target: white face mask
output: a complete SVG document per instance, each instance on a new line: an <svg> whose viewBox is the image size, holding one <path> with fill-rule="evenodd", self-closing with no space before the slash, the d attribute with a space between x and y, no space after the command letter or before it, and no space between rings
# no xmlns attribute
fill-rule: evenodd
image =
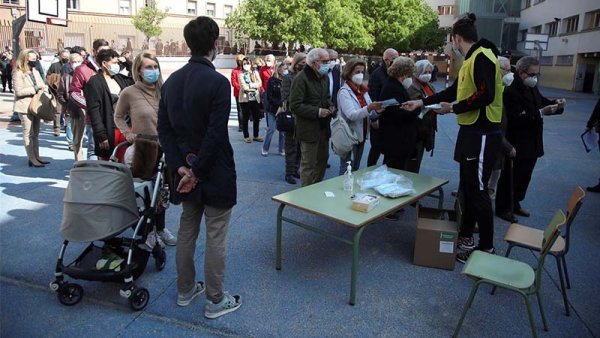
<svg viewBox="0 0 600 338"><path fill-rule="evenodd" d="M83 63L79 62L77 63L75 63L71 64L71 69L72 67L73 71L77 68Z"/></svg>
<svg viewBox="0 0 600 338"><path fill-rule="evenodd" d="M402 82L402 84L406 90L412 86L412 78L410 77L405 78Z"/></svg>
<svg viewBox="0 0 600 338"><path fill-rule="evenodd" d="M330 61L328 64L330 70L333 70L336 64L336 62L334 61Z"/></svg>
<svg viewBox="0 0 600 338"><path fill-rule="evenodd" d="M527 77L523 82L525 86L532 88L536 86L538 80L537 77Z"/></svg>
<svg viewBox="0 0 600 338"><path fill-rule="evenodd" d="M510 72L505 75L504 75L502 79L503 85L508 87L509 86L511 85L514 79L514 74L511 72Z"/></svg>
<svg viewBox="0 0 600 338"><path fill-rule="evenodd" d="M251 66L248 64L244 65L243 66L244 71L249 71L251 70Z"/></svg>
<svg viewBox="0 0 600 338"><path fill-rule="evenodd" d="M351 79L352 82L358 86L362 85L363 80L364 76L364 74L362 73L357 73L359 74L354 74Z"/></svg>
<svg viewBox="0 0 600 338"><path fill-rule="evenodd" d="M285 76L289 74L289 73L288 69L284 69L286 70L283 70L283 75Z"/></svg>
<svg viewBox="0 0 600 338"><path fill-rule="evenodd" d="M419 80L426 83L430 81L431 79L431 74L422 74L419 76Z"/></svg>
<svg viewBox="0 0 600 338"><path fill-rule="evenodd" d="M272 67L273 66L273 62L269 61L267 61L266 64L267 67Z"/></svg>

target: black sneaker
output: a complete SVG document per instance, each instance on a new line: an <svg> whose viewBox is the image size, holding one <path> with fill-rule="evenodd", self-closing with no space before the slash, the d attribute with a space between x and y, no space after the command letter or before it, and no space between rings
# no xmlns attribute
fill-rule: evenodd
<svg viewBox="0 0 600 338"><path fill-rule="evenodd" d="M296 184L296 181L292 175L286 175L285 177L285 181L289 184Z"/></svg>
<svg viewBox="0 0 600 338"><path fill-rule="evenodd" d="M456 260L461 263L465 264L468 260L470 256L473 252L477 250L485 252L491 254L495 254L495 250L494 248L482 250L477 247L476 248L462 252L456 255Z"/></svg>
<svg viewBox="0 0 600 338"><path fill-rule="evenodd" d="M473 237L459 237L457 246L459 250L466 251L473 250L475 247L475 243Z"/></svg>
<svg viewBox="0 0 600 338"><path fill-rule="evenodd" d="M587 187L586 190L590 192L600 192L600 183L595 186Z"/></svg>

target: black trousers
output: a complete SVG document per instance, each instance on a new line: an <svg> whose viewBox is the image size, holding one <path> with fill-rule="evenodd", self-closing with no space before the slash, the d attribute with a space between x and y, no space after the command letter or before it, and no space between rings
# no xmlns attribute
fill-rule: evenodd
<svg viewBox="0 0 600 338"><path fill-rule="evenodd" d="M235 97L237 112L237 118L238 122L239 130L242 130L242 121L243 113L241 109L241 107L239 103L239 98L237 97Z"/></svg>
<svg viewBox="0 0 600 338"><path fill-rule="evenodd" d="M300 164L301 156L300 144L294 137L294 131L284 132L285 138L285 176L292 175L298 173Z"/></svg>
<svg viewBox="0 0 600 338"><path fill-rule="evenodd" d="M494 230L492 204L488 192L488 183L493 167L497 160L501 143L501 133L481 134L466 131L461 128L457 141L457 153L460 164L460 190L464 199L463 222L460 231L460 237L472 237L475 224L479 224L479 249L493 249L493 240Z"/></svg>
<svg viewBox="0 0 600 338"><path fill-rule="evenodd" d="M253 127L253 137L258 137L259 135L260 111L260 107L258 101L250 101L252 102L240 103L242 111L242 129L244 138L249 138L248 123L250 117L252 117Z"/></svg>
<svg viewBox="0 0 600 338"><path fill-rule="evenodd" d="M7 82L8 84L9 90L13 91L12 90L12 74L4 74L4 72L1 76L1 77L3 89L4 91L6 88Z"/></svg>
<svg viewBox="0 0 600 338"><path fill-rule="evenodd" d="M370 130L370 143L371 145L367 160L367 166L371 166L376 165L382 152L382 134L380 129L375 129L371 127Z"/></svg>
<svg viewBox="0 0 600 338"><path fill-rule="evenodd" d="M514 192L513 210L517 210L521 208L520 202L524 200L532 175L535 166L538 158L515 158L513 161L513 184L512 188ZM506 161L505 167L502 171L500 179L498 183L498 189L495 206L497 213L505 212L510 210L510 192L511 188L510 183L510 171L508 167L508 161Z"/></svg>

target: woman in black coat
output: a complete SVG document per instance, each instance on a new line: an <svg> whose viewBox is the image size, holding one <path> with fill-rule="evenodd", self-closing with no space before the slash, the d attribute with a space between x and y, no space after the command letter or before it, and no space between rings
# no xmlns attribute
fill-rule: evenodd
<svg viewBox="0 0 600 338"><path fill-rule="evenodd" d="M122 89L133 84L133 80L118 73L120 69L117 52L111 49L108 49L99 51L96 57L97 64L101 67L99 71L96 75L92 76L84 88L84 94L86 99L87 113L90 119L94 136L96 155L104 159L108 159L113 151L116 144L116 139L125 141L125 139L119 131L115 132L116 127L114 121L114 109L120 93Z"/></svg>
<svg viewBox="0 0 600 338"><path fill-rule="evenodd" d="M409 111L401 109L399 105L393 105L387 107L380 118L380 125L383 143L384 164L391 168L406 170L408 161L414 156L419 130L419 122L418 117L421 110ZM379 99L383 101L391 99L395 99L400 104L410 99L407 90L412 84L412 75L414 71L414 63L410 58L402 57L398 57L388 69L388 77L384 83Z"/></svg>

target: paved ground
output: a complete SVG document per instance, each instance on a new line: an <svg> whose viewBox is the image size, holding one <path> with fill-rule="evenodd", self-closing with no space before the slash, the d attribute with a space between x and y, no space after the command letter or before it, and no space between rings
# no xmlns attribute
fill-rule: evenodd
<svg viewBox="0 0 600 338"><path fill-rule="evenodd" d="M53 137L50 126L44 125L41 135L41 155L52 159L52 163L43 169L28 168L21 139L21 126L7 123L12 107L11 95L0 93L0 333L4 337L156 336L161 337L212 336L299 337L335 336L344 337L447 337L451 335L472 285L470 280L460 275L460 264L453 272L411 265L415 232L415 210L409 207L398 222L382 220L369 227L363 236L356 306L348 306L351 247L284 225L283 242L283 270L274 269L275 219L277 205L270 200L271 196L295 188L283 182L283 158L277 154L274 143L269 157L260 157L260 143L244 144L233 116L230 125L230 138L234 148L238 179L238 205L234 208L228 245L226 288L243 295L244 305L235 313L213 321L202 317L204 299L197 300L187 308L176 307L174 248L167 248L168 261L165 269L159 273L150 263L138 283L151 291L151 302L143 312L133 313L118 294L119 284L80 282L86 293L83 301L74 307L62 306L48 287L62 240L58 230L62 215L62 200L73 160L63 137ZM538 161L524 207L533 210L532 217L521 222L536 227L543 227L557 208L564 208L573 187L595 184L600 174L600 152L584 153L579 136L598 96L543 89L547 96L569 96L566 114L545 119L546 155ZM540 337L600 337L600 284L600 261L594 258L600 256L600 195L589 193L574 225L571 254L567 258L573 287L569 292L572 315L566 318L559 290L555 262L549 259L543 274L542 292L551 331L542 332L539 311L533 309ZM495 296L480 291L466 319L461 335L472 337L525 337L530 334L525 307L519 296L500 290ZM450 179L446 191L448 208L452 202L449 192L457 187L458 165L451 159L457 128L454 117L440 117L435 155L424 159L421 173ZM348 237L348 229L319 218L292 213ZM508 224L496 218L495 242L500 255L507 247L502 240ZM177 230L180 207L172 206L167 213L167 225L172 230ZM512 257L534 264L537 255L515 248ZM338 159L331 156L327 178L336 175ZM82 245L71 245L66 255L72 259L81 252ZM201 240L197 250L198 267L203 262L203 245ZM424 204L435 205L435 200L425 199Z"/></svg>

